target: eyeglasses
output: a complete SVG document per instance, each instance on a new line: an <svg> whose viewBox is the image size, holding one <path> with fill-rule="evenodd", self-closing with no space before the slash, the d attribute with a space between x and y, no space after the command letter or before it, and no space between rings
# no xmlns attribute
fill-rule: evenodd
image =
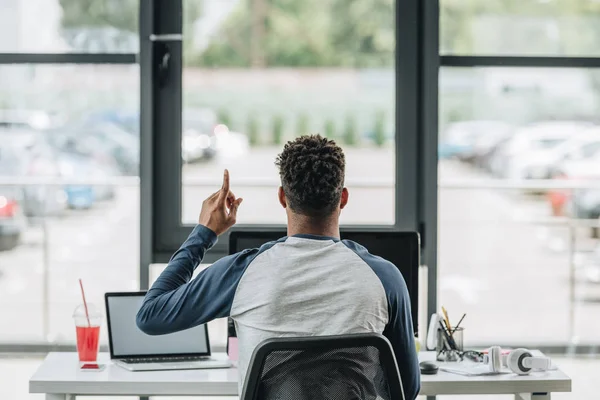
<svg viewBox="0 0 600 400"><path fill-rule="evenodd" d="M460 353L461 361L465 358L475 362L483 362L484 353L480 352L471 350L467 350Z"/></svg>

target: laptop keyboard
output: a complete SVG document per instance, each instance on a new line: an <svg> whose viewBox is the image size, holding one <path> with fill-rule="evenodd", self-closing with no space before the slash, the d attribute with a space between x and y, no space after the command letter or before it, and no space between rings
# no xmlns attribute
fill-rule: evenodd
<svg viewBox="0 0 600 400"><path fill-rule="evenodd" d="M153 363L178 362L185 362L206 360L209 358L206 356L169 356L170 357L136 358L131 358L123 359L120 361L130 364Z"/></svg>

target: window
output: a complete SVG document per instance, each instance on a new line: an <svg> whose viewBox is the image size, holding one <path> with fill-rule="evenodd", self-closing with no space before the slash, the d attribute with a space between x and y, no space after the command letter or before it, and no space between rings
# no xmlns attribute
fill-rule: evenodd
<svg viewBox="0 0 600 400"><path fill-rule="evenodd" d="M600 93L596 84L599 70L578 68L523 68L491 67L441 68L439 86L439 231L438 265L439 303L455 313L466 312L470 321L468 337L470 343L489 344L494 343L556 346L574 342L595 343L598 333L592 322L598 310L590 286L597 275L595 231L584 221L598 219L596 199L588 191L554 188L560 178L582 178L590 180L582 189L597 182L597 161L587 161L573 155L598 147L598 108ZM515 326L527 326L526 330L511 329ZM532 180L547 180L540 185Z"/></svg>
<svg viewBox="0 0 600 400"><path fill-rule="evenodd" d="M139 107L139 69L136 65L24 64L0 65L0 223L0 310L3 322L0 326L0 346L54 343L61 344L75 344L75 332L71 315L76 305L82 302L77 279L82 278L89 302L104 310L104 295L105 291L134 290L139 289L139 191L137 173L139 161L139 147L135 132L130 132L120 124L120 118L132 114L137 115ZM102 344L107 345L106 325L101 336Z"/></svg>
<svg viewBox="0 0 600 400"><path fill-rule="evenodd" d="M404 4L397 8L392 0L359 0L348 6L347 2L330 0L324 3L309 1L297 6L277 1L204 1L201 13L197 1L176 2L176 8L162 11L158 32L183 31L183 44L161 43L171 54L172 68L159 84L153 107L155 118L152 122L157 140L155 160L162 168L154 173L158 198L153 204L155 261L165 262L185 239L196 222L202 201L220 187L223 169L229 168L234 192L245 199L237 219L239 224L260 227L285 224L285 213L276 200L279 177L274 163L285 142L303 134L318 133L333 138L344 147L347 157L346 183L350 190L351 199L341 218L343 224L406 230L417 228L416 190L410 190L416 183L417 123L418 113L415 104L416 78L398 90L397 75L418 73L415 62L403 62L398 67L394 51L399 46L415 52L415 56L406 60L416 60L417 50L407 38L419 34L412 23L396 29L394 15L398 10L398 18L414 20L418 9ZM207 256L211 262L228 252L226 235Z"/></svg>
<svg viewBox="0 0 600 400"><path fill-rule="evenodd" d="M392 1L360 1L349 7L341 1L316 2L306 1L299 5L265 1L217 1L206 2L202 15L194 16L199 2L184 2L184 33L192 32L184 45L184 55L182 145L182 223L196 223L201 201L218 188L223 168L230 168L234 192L245 199L238 218L240 224L286 224L285 212L279 205L276 194L280 179L273 162L286 141L305 134L318 133L334 139L343 146L347 157L347 185L351 192L351 200L342 215L342 222L350 224L395 225L394 173L395 160L394 143L394 30Z"/></svg>
<svg viewBox="0 0 600 400"><path fill-rule="evenodd" d="M2 226L0 238L0 309L6 323L0 327L0 346L75 342L70 313L79 300L77 278L84 278L90 300L103 310L103 292L112 289L133 289L138 287L138 219L137 215L139 147L132 135L119 125L121 114L137 113L139 106L139 69L134 65L109 65L113 64L134 64L138 47L139 1L6 0L0 3L0 186L0 216ZM124 264L122 280L116 281L116 275L105 270L107 265L115 265L105 249L111 245ZM115 232L123 233L122 246L112 244ZM116 140L116 135L132 139L129 148ZM100 132L112 131L111 138L103 137Z"/></svg>
<svg viewBox="0 0 600 400"><path fill-rule="evenodd" d="M138 29L139 0L57 0L53 1L41 0L5 0L0 5L0 53L135 53L139 50Z"/></svg>
<svg viewBox="0 0 600 400"><path fill-rule="evenodd" d="M499 0L473 1L455 0L440 0L440 53L446 55L524 56L600 56L600 38L598 28L600 21L600 3L594 0L583 0L579 1L565 0L542 1L538 0L511 1Z"/></svg>

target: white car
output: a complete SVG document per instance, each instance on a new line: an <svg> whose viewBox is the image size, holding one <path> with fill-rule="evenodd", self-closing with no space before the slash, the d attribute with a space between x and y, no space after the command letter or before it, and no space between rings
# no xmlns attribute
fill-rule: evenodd
<svg viewBox="0 0 600 400"><path fill-rule="evenodd" d="M572 179L600 179L600 151L597 151L582 158L570 160L566 160L558 167L561 173Z"/></svg>
<svg viewBox="0 0 600 400"><path fill-rule="evenodd" d="M547 151L555 148L570 139L591 127L591 123L564 121L543 122L525 126L516 130L514 135L505 145L501 153L495 161L494 172L502 177L512 179L522 179L526 178L523 173L524 169L523 165L527 164L531 154L542 151Z"/></svg>
<svg viewBox="0 0 600 400"><path fill-rule="evenodd" d="M600 150L600 128L593 128L573 135L573 136L556 145L529 151L526 157L517 157L510 166L511 177L518 179L550 179L555 173L559 165L565 161L574 161L582 159Z"/></svg>

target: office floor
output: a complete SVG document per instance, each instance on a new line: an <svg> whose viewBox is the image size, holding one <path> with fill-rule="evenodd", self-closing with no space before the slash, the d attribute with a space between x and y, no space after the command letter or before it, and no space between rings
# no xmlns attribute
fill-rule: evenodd
<svg viewBox="0 0 600 400"><path fill-rule="evenodd" d="M34 373L43 357L24 356L20 357L12 355L0 356L0 399L15 400L43 400L43 395L36 395L28 394L28 379ZM553 400L574 399L588 399L597 398L597 382L593 379L597 379L600 368L600 356L595 357L567 358L553 357L556 362L573 380L573 393L557 394L553 396ZM439 400L474 400L475 396L438 396ZM479 396L485 400L503 400L514 399L510 396ZM193 399L212 400L236 400L232 397L223 397L213 398L204 397ZM117 400L134 400L136 397L107 397L106 399ZM179 397L175 398L157 397L152 400L179 400L184 398ZM78 397L78 399L97 400L104 399L104 397Z"/></svg>

